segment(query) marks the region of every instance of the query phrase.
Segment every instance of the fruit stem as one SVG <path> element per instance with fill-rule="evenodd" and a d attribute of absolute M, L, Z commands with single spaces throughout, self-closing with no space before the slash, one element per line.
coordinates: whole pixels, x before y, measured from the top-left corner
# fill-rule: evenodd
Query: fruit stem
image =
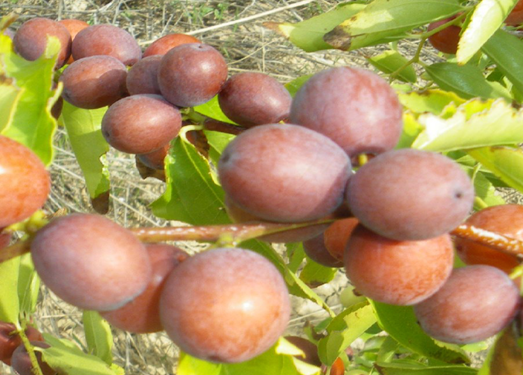
<path fill-rule="evenodd" d="M 489 231 L 467 224 L 462 224 L 453 230 L 451 234 L 460 238 L 470 240 L 508 254 L 515 255 L 523 255 L 523 241 L 497 233 Z"/>
<path fill-rule="evenodd" d="M 36 375 L 43 375 L 42 371 L 39 365 L 34 349 L 34 347 L 30 342 L 25 332 L 25 331 L 27 327 L 26 323 L 23 319 L 21 329 L 17 332 L 21 339 L 24 346 L 28 353 L 31 362 L 32 368 L 32 372 Z"/>

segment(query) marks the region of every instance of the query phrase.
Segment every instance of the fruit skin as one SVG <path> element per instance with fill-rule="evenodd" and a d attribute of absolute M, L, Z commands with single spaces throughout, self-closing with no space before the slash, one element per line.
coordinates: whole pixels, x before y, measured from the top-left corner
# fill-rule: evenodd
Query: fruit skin
<path fill-rule="evenodd" d="M 26 60 L 33 61 L 37 59 L 45 52 L 48 36 L 54 36 L 60 41 L 61 47 L 57 60 L 55 68 L 57 69 L 63 66 L 65 62 L 70 56 L 72 43 L 70 34 L 66 27 L 59 23 L 50 19 L 38 17 L 29 20 L 22 24 L 13 37 L 13 45 L 16 52 Z"/>
<path fill-rule="evenodd" d="M 305 357 L 297 355 L 298 359 L 314 366 L 320 367 L 322 364 L 318 354 L 318 348 L 315 344 L 308 340 L 304 338 L 297 336 L 285 336 L 285 339 L 303 351 Z"/>
<path fill-rule="evenodd" d="M 175 33 L 166 35 L 158 39 L 154 42 L 148 47 L 146 49 L 143 54 L 143 58 L 150 56 L 157 55 L 164 55 L 173 48 L 183 44 L 196 43 L 201 43 L 199 39 L 185 34 Z"/>
<path fill-rule="evenodd" d="M 346 274 L 358 292 L 376 301 L 395 305 L 412 305 L 418 303 L 434 294 L 444 283 L 452 272 L 454 254 L 451 240 L 448 234 L 422 241 L 396 241 L 385 238 L 374 233 L 360 225 L 353 232 L 349 240 L 344 256 Z"/>
<path fill-rule="evenodd" d="M 288 119 L 292 100 L 291 96 L 284 86 L 271 76 L 262 73 L 246 72 L 234 75 L 226 81 L 222 89 L 218 95 L 219 104 L 221 109 L 228 118 L 240 125 L 247 127 L 266 124 L 275 123 Z"/>
<path fill-rule="evenodd" d="M 301 222 L 319 219 L 327 216 L 333 212 L 341 205 L 346 184 L 351 174 L 351 166 L 349 158 L 334 142 L 321 134 L 297 125 L 270 124 L 249 129 L 230 142 L 223 152 L 218 164 L 218 175 L 223 188 L 233 203 L 250 214 L 265 220 L 275 222 Z"/>
<path fill-rule="evenodd" d="M 461 27 L 456 25 L 452 25 L 432 35 L 428 39 L 432 46 L 437 50 L 444 53 L 451 54 L 456 54 L 458 45 L 460 39 Z M 428 27 L 428 32 L 439 27 L 446 23 L 451 21 L 458 16 L 454 16 L 432 23 L 430 23 Z"/>
<path fill-rule="evenodd" d="M 102 311 L 117 309 L 127 303 L 145 290 L 151 275 L 151 266 L 144 246 L 131 232 L 101 215 L 89 214 L 73 214 L 56 219 L 38 231 L 31 245 L 31 251 L 36 270 L 44 283 L 59 297 L 66 302 L 83 309 Z"/>
<path fill-rule="evenodd" d="M 124 98 L 113 104 L 104 115 L 101 126 L 103 136 L 111 146 L 120 151 L 133 154 L 143 154 L 155 151 L 163 147 L 178 135 L 182 121 L 179 109 L 167 101 L 160 95 L 142 94 Z"/>
<path fill-rule="evenodd" d="M 322 265 L 335 268 L 344 266 L 343 261 L 333 257 L 331 253 L 329 253 L 325 245 L 324 236 L 323 232 L 315 237 L 311 239 L 307 240 L 303 242 L 303 247 L 305 254 L 315 262 Z"/>
<path fill-rule="evenodd" d="M 353 231 L 359 223 L 358 219 L 351 217 L 348 218 L 340 219 L 331 224 L 324 232 L 324 241 L 325 247 L 330 254 L 335 258 L 341 261 L 343 261 L 344 252 L 349 239 Z"/>
<path fill-rule="evenodd" d="M 517 2 L 517 3 L 505 20 L 505 23 L 510 26 L 520 26 L 523 22 L 523 0 L 521 0 Z"/>
<path fill-rule="evenodd" d="M 0 322 L 0 360 L 8 365 L 11 365 L 11 359 L 14 352 L 18 346 L 22 345 L 22 340 L 18 334 L 12 334 L 16 329 L 15 325 L 11 323 Z M 43 336 L 36 328 L 29 326 L 25 331 L 26 335 L 30 341 L 43 341 Z"/>
<path fill-rule="evenodd" d="M 221 89 L 227 78 L 228 70 L 227 63 L 221 54 L 215 49 L 208 45 L 197 43 L 192 43 L 188 44 L 183 44 L 172 49 L 163 56 L 158 72 L 158 81 L 162 95 L 170 102 L 180 107 L 191 107 L 205 103 L 217 94 Z"/>
<path fill-rule="evenodd" d="M 484 265 L 476 265 L 455 269 L 446 283 L 438 292 L 428 299 L 415 306 L 414 309 L 418 322 L 426 333 L 439 340 L 457 344 L 465 344 L 484 340 L 500 332 L 515 317 L 520 305 L 520 298 L 518 289 L 512 280 L 499 269 Z"/>
<path fill-rule="evenodd" d="M 127 95 L 126 85 L 127 71 L 125 65 L 113 57 L 109 56 L 91 56 L 74 62 L 65 69 L 61 75 L 60 80 L 63 84 L 63 88 L 62 97 L 68 102 L 79 108 L 88 109 L 95 109 L 110 105 Z"/>
<path fill-rule="evenodd" d="M 436 237 L 452 230 L 463 222 L 472 208 L 475 194 L 473 186 L 467 174 L 451 159 L 437 153 L 410 149 L 402 149 L 380 154 L 366 164 L 350 179 L 346 195 L 348 204 L 355 217 L 364 225 L 382 236 L 398 240 L 421 240 Z"/>
<path fill-rule="evenodd" d="M 514 204 L 489 207 L 475 213 L 466 220 L 465 224 L 511 237 L 516 239 L 523 240 L 523 206 Z M 504 253 L 472 241 L 460 238 L 456 238 L 454 242 L 458 255 L 462 261 L 468 265 L 479 264 L 483 264 L 493 266 L 502 270 L 508 274 L 512 269 L 521 263 L 516 256 Z"/>
<path fill-rule="evenodd" d="M 34 375 L 32 369 L 32 365 L 30 361 L 29 355 L 23 344 L 17 347 L 13 354 L 12 361 L 12 366 L 15 371 L 20 375 Z M 53 375 L 58 374 L 49 365 L 42 360 L 42 355 L 39 351 L 35 351 L 36 356 L 41 370 L 42 370 L 43 375 Z M 31 344 L 36 347 L 45 348 L 51 347 L 50 345 L 42 341 L 31 341 Z"/>
<path fill-rule="evenodd" d="M 0 135 L 0 185 L 2 188 L 2 193 L 0 193 L 0 228 L 6 227 L 10 225 L 29 218 L 32 214 L 43 206 L 49 194 L 51 185 L 50 178 L 45 166 L 36 154 L 31 150 L 25 146 L 9 138 Z"/>
<path fill-rule="evenodd" d="M 89 25 L 88 23 L 84 21 L 75 19 L 65 19 L 58 21 L 58 22 L 66 27 L 70 34 L 71 36 L 72 41 L 80 31 L 90 26 Z M 67 64 L 71 64 L 74 60 L 73 56 L 71 54 L 66 62 Z"/>
<path fill-rule="evenodd" d="M 334 141 L 351 157 L 363 153 L 380 153 L 393 149 L 399 140 L 403 128 L 402 115 L 402 107 L 396 93 L 383 78 L 372 72 L 357 68 L 343 67 L 329 69 L 316 74 L 307 81 L 296 94 L 292 103 L 289 123 L 298 124 L 326 135 Z"/>
<path fill-rule="evenodd" d="M 133 36 L 125 30 L 110 24 L 100 24 L 90 26 L 78 32 L 72 44 L 72 55 L 75 60 L 79 60 L 86 57 L 101 55 L 111 56 L 117 59 L 127 66 L 131 66 L 141 59 L 142 55 L 141 49 Z"/>
<path fill-rule="evenodd" d="M 150 153 L 142 154 L 138 154 L 137 157 L 140 161 L 142 163 L 147 167 L 156 170 L 164 170 L 165 162 L 165 157 L 168 155 L 170 147 L 170 143 L 165 145 L 159 149 L 154 151 Z"/>
<path fill-rule="evenodd" d="M 246 361 L 268 350 L 284 332 L 290 317 L 290 304 L 288 292 L 282 276 L 272 263 L 260 255 L 251 251 L 238 248 L 217 248 L 200 253 L 188 259 L 175 268 L 169 277 L 162 293 L 160 308 L 161 320 L 167 334 L 182 351 L 201 359 L 214 362 L 233 363 Z"/>
<path fill-rule="evenodd" d="M 152 268 L 152 275 L 146 290 L 130 302 L 116 310 L 105 312 L 101 312 L 101 316 L 105 319 L 113 326 L 126 331 L 134 333 L 149 333 L 158 332 L 163 330 L 160 319 L 159 304 L 161 293 L 165 284 L 166 279 L 172 270 L 182 262 L 186 260 L 189 256 L 186 252 L 174 246 L 165 244 L 146 244 L 147 251 Z"/>
<path fill-rule="evenodd" d="M 145 94 L 154 94 L 161 95 L 157 77 L 162 56 L 158 55 L 146 57 L 137 62 L 128 72 L 126 82 L 127 89 L 130 95 Z"/>

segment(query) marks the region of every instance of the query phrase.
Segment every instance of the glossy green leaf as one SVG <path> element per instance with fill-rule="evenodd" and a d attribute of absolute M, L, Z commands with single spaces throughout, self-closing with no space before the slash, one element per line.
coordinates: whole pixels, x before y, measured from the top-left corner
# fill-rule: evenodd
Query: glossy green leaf
<path fill-rule="evenodd" d="M 471 156 L 479 162 L 503 181 L 518 191 L 523 192 L 523 151 L 520 149 L 500 146 L 498 147 L 486 147 L 467 151 Z"/>
<path fill-rule="evenodd" d="M 195 225 L 202 225 L 225 224 L 231 222 L 224 208 L 224 193 L 220 186 L 216 185 L 211 175 L 210 166 L 207 160 L 197 152 L 193 145 L 185 141 L 181 137 L 177 137 L 173 142 L 170 153 L 166 158 L 166 165 L 165 169 L 167 181 L 167 186 L 164 194 L 152 204 L 153 213 L 159 217 L 170 220 L 176 220 Z"/>
<path fill-rule="evenodd" d="M 438 343 L 424 332 L 419 325 L 412 308 L 408 306 L 396 306 L 384 304 L 374 301 L 370 301 L 377 319 L 379 325 L 392 337 L 402 345 L 415 353 L 451 364 L 468 364 L 470 361 L 466 354 L 457 346 L 448 344 Z"/>
<path fill-rule="evenodd" d="M 311 75 L 305 75 L 297 78 L 286 84 L 285 86 L 290 93 L 293 98 L 297 92 L 301 87 L 306 82 L 313 76 Z"/>
<path fill-rule="evenodd" d="M 461 97 L 467 99 L 478 97 L 487 99 L 490 98 L 504 98 L 510 101 L 511 97 L 509 92 L 497 82 L 490 82 L 485 79 L 482 72 L 478 67 L 471 65 L 460 66 L 453 63 L 436 63 L 425 67 L 426 71 L 429 75 L 439 87 L 445 90 L 454 92 Z"/>
<path fill-rule="evenodd" d="M 477 197 L 481 199 L 482 203 L 488 206 L 502 205 L 506 203 L 502 197 L 496 193 L 496 189 L 492 183 L 487 179 L 483 173 L 477 172 L 474 176 L 474 190 Z M 475 205 L 474 209 L 478 210 L 484 208 L 479 206 L 480 205 Z"/>
<path fill-rule="evenodd" d="M 464 64 L 470 60 L 499 28 L 518 0 L 481 0 L 476 6 L 470 20 L 461 36 L 456 55 L 458 63 Z"/>
<path fill-rule="evenodd" d="M 217 165 L 221 154 L 225 148 L 228 144 L 235 136 L 230 134 L 220 132 L 212 131 L 204 131 L 205 135 L 206 135 L 209 146 L 210 146 L 209 153 L 210 160 L 216 165 Z"/>
<path fill-rule="evenodd" d="M 454 93 L 437 89 L 436 89 L 419 92 L 398 93 L 401 104 L 408 109 L 415 113 L 420 114 L 427 112 L 437 115 L 441 114 L 445 107 L 451 104 L 459 105 L 465 103 L 465 100 Z"/>
<path fill-rule="evenodd" d="M 375 56 L 368 58 L 368 61 L 375 67 L 386 74 L 390 74 L 405 66 L 409 60 L 406 58 L 397 51 L 393 50 L 389 50 Z M 408 65 L 395 77 L 404 82 L 416 83 L 417 79 L 417 75 L 415 70 L 412 65 Z"/>
<path fill-rule="evenodd" d="M 56 129 L 56 121 L 52 116 L 50 111 L 59 94 L 51 89 L 56 59 L 60 46 L 59 41 L 52 36 L 43 55 L 35 61 L 28 61 L 14 53 L 10 42 L 3 37 L 0 41 L 0 63 L 4 66 L 6 76 L 16 79 L 16 85 L 21 88 L 15 109 L 11 119 L 2 130 L 2 134 L 18 141 L 33 150 L 47 166 L 51 163 L 54 151 L 52 144 L 53 135 Z"/>
<path fill-rule="evenodd" d="M 10 125 L 13 119 L 19 99 L 22 95 L 23 90 L 17 86 L 14 79 L 7 76 L 2 64 L 0 64 L 0 133 L 5 128 Z M 0 44 L 3 43 L 5 38 L 10 39 L 0 33 Z"/>
<path fill-rule="evenodd" d="M 103 319 L 98 312 L 83 310 L 82 320 L 84 327 L 85 336 L 89 352 L 102 360 L 109 365 L 111 365 L 113 361 L 112 354 L 113 338 L 110 325 Z"/>
<path fill-rule="evenodd" d="M 461 366 L 439 366 L 421 367 L 421 365 L 416 366 L 403 363 L 399 364 L 395 363 L 376 363 L 375 367 L 381 375 L 476 375 L 479 371 L 473 368 Z"/>
<path fill-rule="evenodd" d="M 109 172 L 105 160 L 105 155 L 109 149 L 109 147 L 101 132 L 101 122 L 107 108 L 103 108 L 92 110 L 80 109 L 64 101 L 62 113 L 62 121 L 65 127 L 74 153 L 86 180 L 86 185 L 91 198 L 95 198 L 101 194 L 108 191 L 110 187 L 109 176 Z"/>
<path fill-rule="evenodd" d="M 20 269 L 20 256 L 7 261 L 0 263 L 0 282 L 0 321 L 14 323 L 18 323 L 18 319 L 20 310 L 19 307 L 18 284 L 19 273 Z"/>
<path fill-rule="evenodd" d="M 222 364 L 213 363 L 201 360 L 197 358 L 191 356 L 181 351 L 176 374 L 179 375 L 221 375 Z"/>
<path fill-rule="evenodd" d="M 447 151 L 497 145 L 517 144 L 523 142 L 523 110 L 516 110 L 508 103 L 502 100 L 490 101 L 486 102 L 476 99 L 459 106 L 453 116 L 445 118 L 431 114 L 420 115 L 418 121 L 425 129 L 421 132 L 412 145 L 413 148 L 435 151 Z"/>
<path fill-rule="evenodd" d="M 44 333 L 45 341 L 52 346 L 46 349 L 38 349 L 42 354 L 44 361 L 48 363 L 51 367 L 61 373 L 69 375 L 114 375 L 118 373 L 99 358 L 93 355 L 87 354 L 81 351 L 76 345 L 69 341 L 58 339 L 50 335 Z"/>
<path fill-rule="evenodd" d="M 515 88 L 521 92 L 523 92 L 523 41 L 517 37 L 503 30 L 497 30 L 494 34 L 482 47 L 482 51 L 492 59 L 496 64 L 497 69 L 505 75 L 511 81 Z"/>
<path fill-rule="evenodd" d="M 386 0 L 374 0 L 365 8 L 354 16 L 346 20 L 325 36 L 324 40 L 328 43 L 339 48 L 348 49 L 351 43 L 351 39 L 358 35 L 377 33 L 382 33 L 390 36 L 401 33 L 440 19 L 446 18 L 459 12 L 462 8 L 457 0 L 396 0 L 392 1 Z"/>
<path fill-rule="evenodd" d="M 342 352 L 376 322 L 376 318 L 373 312 L 372 306 L 365 302 L 353 306 L 341 314 L 345 327 L 341 330 L 330 330 L 333 324 L 338 325 L 340 322 L 333 322 L 329 327 L 330 332 L 327 337 L 320 340 L 318 346 L 318 353 L 323 363 L 330 365 L 340 356 Z M 339 315 L 334 319 L 339 321 Z"/>
<path fill-rule="evenodd" d="M 381 44 L 392 43 L 398 41 L 407 37 L 407 32 L 392 33 L 388 31 L 381 31 L 383 32 L 378 32 L 354 36 L 350 38 L 350 45 L 348 49 L 349 51 L 353 51 L 365 47 L 375 46 Z"/>
<path fill-rule="evenodd" d="M 333 47 L 323 41 L 323 36 L 345 20 L 351 17 L 360 11 L 365 8 L 365 4 L 354 2 L 342 4 L 330 11 L 295 24 L 289 23 L 275 23 L 265 24 L 267 26 L 288 38 L 293 44 L 307 52 L 311 52 L 329 49 Z"/>
<path fill-rule="evenodd" d="M 223 112 L 219 106 L 218 97 L 214 96 L 211 100 L 201 105 L 193 107 L 193 110 L 203 115 L 213 119 L 229 123 L 233 123 Z"/>
<path fill-rule="evenodd" d="M 20 266 L 18 282 L 18 291 L 20 311 L 30 315 L 35 312 L 40 290 L 40 279 L 35 270 L 31 255 L 29 254 L 25 254 L 20 257 Z"/>
<path fill-rule="evenodd" d="M 308 285 L 317 286 L 322 285 L 329 282 L 333 280 L 337 272 L 337 268 L 331 268 L 323 266 L 309 259 L 300 274 L 300 279 Z"/>

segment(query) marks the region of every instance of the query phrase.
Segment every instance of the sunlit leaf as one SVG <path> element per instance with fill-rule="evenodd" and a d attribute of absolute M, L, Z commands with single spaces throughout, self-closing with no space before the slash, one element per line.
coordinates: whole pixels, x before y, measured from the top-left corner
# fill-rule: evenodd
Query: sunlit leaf
<path fill-rule="evenodd" d="M 20 260 L 20 267 L 18 283 L 18 293 L 20 304 L 20 310 L 28 314 L 32 314 L 35 312 L 40 290 L 40 279 L 37 274 L 30 254 L 24 254 Z"/>
<path fill-rule="evenodd" d="M 337 272 L 337 269 L 323 266 L 309 259 L 307 263 L 303 269 L 300 274 L 300 279 L 308 285 L 314 286 L 318 286 L 332 281 Z"/>
<path fill-rule="evenodd" d="M 218 99 L 217 95 L 207 102 L 201 105 L 193 107 L 193 110 L 203 115 L 213 119 L 225 122 L 234 123 L 224 114 L 219 105 Z"/>
<path fill-rule="evenodd" d="M 402 105 L 415 113 L 421 114 L 427 112 L 438 115 L 442 112 L 444 108 L 450 104 L 459 105 L 465 103 L 466 100 L 451 92 L 438 89 L 434 89 L 421 92 L 417 92 L 399 93 L 399 98 Z"/>
<path fill-rule="evenodd" d="M 111 350 L 113 345 L 113 338 L 109 324 L 104 320 L 97 311 L 83 311 L 82 320 L 84 327 L 85 336 L 89 351 L 109 365 L 111 365 L 113 361 Z"/>
<path fill-rule="evenodd" d="M 427 367 L 420 365 L 411 365 L 404 363 L 376 363 L 375 367 L 381 375 L 473 375 L 477 374 L 478 370 L 473 368 L 460 366 L 433 366 Z"/>
<path fill-rule="evenodd" d="M 406 58 L 397 51 L 393 50 L 389 50 L 375 56 L 368 58 L 368 61 L 374 66 L 381 71 L 387 74 L 390 74 L 405 66 L 403 70 L 402 69 L 396 77 L 400 80 L 406 82 L 415 83 L 417 80 L 417 75 L 415 70 L 412 65 L 406 65 L 409 59 Z"/>
<path fill-rule="evenodd" d="M 17 323 L 19 316 L 19 307 L 18 284 L 20 265 L 20 257 L 16 257 L 16 258 L 0 263 L 0 282 L 0 321 L 12 323 Z"/>

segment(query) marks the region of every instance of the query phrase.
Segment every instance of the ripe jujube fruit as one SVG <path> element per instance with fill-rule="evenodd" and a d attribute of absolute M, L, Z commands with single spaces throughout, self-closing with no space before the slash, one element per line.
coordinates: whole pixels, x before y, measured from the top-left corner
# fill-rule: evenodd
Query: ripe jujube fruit
<path fill-rule="evenodd" d="M 520 306 L 520 298 L 518 289 L 513 281 L 502 271 L 494 267 L 483 265 L 476 265 L 455 269 L 447 281 L 439 291 L 429 298 L 414 307 L 417 320 L 426 333 L 436 339 L 446 342 L 458 344 L 465 344 L 484 340 L 496 334 L 506 327 L 515 316 Z"/>
<path fill-rule="evenodd" d="M 58 21 L 58 22 L 66 27 L 70 34 L 71 36 L 72 41 L 80 31 L 90 26 L 89 25 L 88 23 L 84 21 L 75 19 L 65 19 Z M 67 64 L 71 64 L 74 60 L 73 56 L 71 54 L 66 62 Z"/>
<path fill-rule="evenodd" d="M 264 220 L 276 222 L 301 222 L 319 219 L 331 214 L 341 205 L 345 188 L 351 174 L 351 166 L 349 158 L 333 141 L 321 134 L 297 125 L 270 124 L 249 129 L 232 140 L 222 153 L 218 166 L 218 175 L 223 188 L 232 202 L 247 212 Z"/>
<path fill-rule="evenodd" d="M 158 70 L 162 56 L 156 55 L 154 56 L 146 57 L 137 62 L 128 72 L 126 82 L 127 89 L 130 95 L 145 94 L 154 94 L 161 95 L 161 93 L 158 82 Z"/>
<path fill-rule="evenodd" d="M 520 240 L 523 240 L 523 206 L 513 204 L 488 207 L 475 213 L 466 220 L 465 224 L 471 225 L 477 228 L 487 230 Z M 479 264 L 489 265 L 500 269 L 509 274 L 512 269 L 520 264 L 520 260 L 514 255 L 504 253 L 473 241 L 461 238 L 456 238 L 454 242 L 456 247 L 457 253 L 461 260 L 468 265 Z"/>
<path fill-rule="evenodd" d="M 63 88 L 62 97 L 68 102 L 79 108 L 88 109 L 95 109 L 110 105 L 124 97 L 127 96 L 126 84 L 127 70 L 124 64 L 115 58 L 110 56 L 92 56 L 75 61 L 66 68 L 61 75 L 60 80 L 63 84 Z"/>
<path fill-rule="evenodd" d="M 262 256 L 251 251 L 238 248 L 217 248 L 194 255 L 177 266 L 169 276 L 163 290 L 160 305 L 161 320 L 165 330 L 174 343 L 184 352 L 201 359 L 214 362 L 233 363 L 246 361 L 268 350 L 284 332 L 290 317 L 290 304 L 288 291 L 282 276 L 273 264 Z"/>
<path fill-rule="evenodd" d="M 363 69 L 347 67 L 338 67 L 329 69 L 316 74 L 307 81 L 296 94 L 292 103 L 290 117 L 290 123 L 298 124 L 323 134 L 335 141 L 350 157 L 365 153 L 380 153 L 393 149 L 399 140 L 403 128 L 402 115 L 402 107 L 396 93 L 384 79 L 372 72 Z"/>
<path fill-rule="evenodd" d="M 380 236 L 360 225 L 351 234 L 344 256 L 345 268 L 347 276 L 358 292 L 376 301 L 396 305 L 413 305 L 431 296 L 442 286 L 452 272 L 454 252 L 449 234 L 422 241 L 397 241 Z"/>
<path fill-rule="evenodd" d="M 429 37 L 428 39 L 432 46 L 439 51 L 450 54 L 456 54 L 458 45 L 460 39 L 461 27 L 456 25 L 451 25 L 447 27 Z M 455 16 L 438 21 L 429 24 L 427 30 L 430 31 L 435 29 L 451 21 L 457 17 Z"/>
<path fill-rule="evenodd" d="M 222 89 L 218 95 L 219 104 L 221 109 L 228 118 L 240 125 L 247 127 L 252 127 L 258 125 L 276 123 L 288 119 L 292 100 L 291 96 L 284 86 L 271 76 L 262 73 L 250 72 L 245 72 L 234 75 L 226 81 Z"/>
<path fill-rule="evenodd" d="M 208 101 L 220 91 L 227 78 L 228 70 L 227 63 L 221 54 L 215 49 L 208 45 L 196 43 L 182 44 L 172 49 L 163 56 L 158 72 L 158 81 L 162 95 L 170 102 L 180 107 L 191 107 L 202 104 Z"/>
<path fill-rule="evenodd" d="M 320 367 L 322 364 L 318 354 L 318 349 L 317 345 L 306 339 L 298 336 L 285 336 L 285 339 L 301 350 L 302 350 L 304 355 L 302 356 L 297 355 L 296 357 L 300 360 L 310 364 L 314 366 Z"/>
<path fill-rule="evenodd" d="M 161 293 L 167 277 L 174 268 L 189 257 L 187 253 L 180 249 L 174 246 L 165 244 L 146 244 L 147 252 L 152 268 L 152 274 L 148 285 L 144 292 L 125 305 L 118 309 L 113 311 L 101 312 L 101 316 L 105 319 L 113 326 L 126 331 L 134 333 L 149 333 L 158 332 L 163 330 L 160 319 L 159 305 Z"/>
<path fill-rule="evenodd" d="M 523 0 L 521 0 L 517 2 L 515 6 L 507 17 L 505 21 L 506 24 L 510 26 L 518 26 L 522 24 L 523 22 Z"/>
<path fill-rule="evenodd" d="M 20 344 L 16 349 L 13 354 L 12 359 L 12 368 L 20 375 L 34 375 L 32 363 L 31 363 L 28 352 L 23 344 Z M 42 360 L 42 354 L 36 350 L 35 353 L 38 363 L 43 375 L 54 375 L 58 373 L 50 367 L 47 363 Z M 42 348 L 46 348 L 50 347 L 50 345 L 42 341 L 30 341 L 31 345 Z"/>
<path fill-rule="evenodd" d="M 62 67 L 71 54 L 71 49 L 72 43 L 70 34 L 66 27 L 58 22 L 50 19 L 38 17 L 29 20 L 22 24 L 13 37 L 13 45 L 16 52 L 26 60 L 33 61 L 42 56 L 45 51 L 49 36 L 57 37 L 61 45 L 55 68 L 57 69 Z"/>
<path fill-rule="evenodd" d="M 117 59 L 127 66 L 131 66 L 141 59 L 142 54 L 141 49 L 136 40 L 130 33 L 125 30 L 110 24 L 100 24 L 90 26 L 78 32 L 72 44 L 72 54 L 74 59 L 77 60 L 87 57 L 99 55 L 106 55 L 111 56 Z"/>
<path fill-rule="evenodd" d="M 165 158 L 168 154 L 170 147 L 170 142 L 159 149 L 156 150 L 149 153 L 143 154 L 136 154 L 139 161 L 147 167 L 156 170 L 164 170 L 165 162 Z"/>
<path fill-rule="evenodd" d="M 315 237 L 307 240 L 303 242 L 303 247 L 305 254 L 315 262 L 319 264 L 323 265 L 327 267 L 343 267 L 344 264 L 343 261 L 336 258 L 328 251 L 325 245 L 324 236 L 323 232 Z"/>
<path fill-rule="evenodd" d="M 2 188 L 2 194 L 0 194 L 0 229 L 29 218 L 35 212 L 43 206 L 49 194 L 51 185 L 50 178 L 45 166 L 36 154 L 31 150 L 25 146 L 9 138 L 0 135 L 0 185 Z"/>
<path fill-rule="evenodd" d="M 378 155 L 358 170 L 349 182 L 347 192 L 347 202 L 354 216 L 364 225 L 382 236 L 398 240 L 420 240 L 436 237 L 452 230 L 464 221 L 473 206 L 474 188 L 467 174 L 451 159 L 437 153 L 412 149 L 401 149 Z"/>
<path fill-rule="evenodd" d="M 146 94 L 134 95 L 122 99 L 112 105 L 105 114 L 102 120 L 101 130 L 104 137 L 111 146 L 120 151 L 133 154 L 143 154 L 152 152 L 163 147 L 178 135 L 182 122 L 179 110 L 160 95 Z"/>
<path fill-rule="evenodd" d="M 201 43 L 199 39 L 189 35 L 178 33 L 169 34 L 162 37 L 153 42 L 149 47 L 147 47 L 143 54 L 144 58 L 149 56 L 158 55 L 164 55 L 173 48 L 183 44 L 196 43 Z"/>
<path fill-rule="evenodd" d="M 330 254 L 335 258 L 341 261 L 343 261 L 344 252 L 347 244 L 353 231 L 360 222 L 355 218 L 350 217 L 338 220 L 333 223 L 325 230 L 324 235 L 324 241 L 325 247 Z"/>
<path fill-rule="evenodd" d="M 151 266 L 144 246 L 131 232 L 101 215 L 87 214 L 73 214 L 56 219 L 38 231 L 31 245 L 31 251 L 34 264 L 39 276 L 49 289 L 66 302 L 83 309 L 102 311 L 117 309 L 130 301 L 143 292 L 150 280 Z"/>
<path fill-rule="evenodd" d="M 22 345 L 22 339 L 17 333 L 13 333 L 16 329 L 15 325 L 11 323 L 0 322 L 0 360 L 8 365 L 11 365 L 11 359 L 14 352 L 18 346 Z M 29 326 L 25 331 L 26 335 L 30 341 L 43 341 L 43 336 L 36 328 Z"/>

